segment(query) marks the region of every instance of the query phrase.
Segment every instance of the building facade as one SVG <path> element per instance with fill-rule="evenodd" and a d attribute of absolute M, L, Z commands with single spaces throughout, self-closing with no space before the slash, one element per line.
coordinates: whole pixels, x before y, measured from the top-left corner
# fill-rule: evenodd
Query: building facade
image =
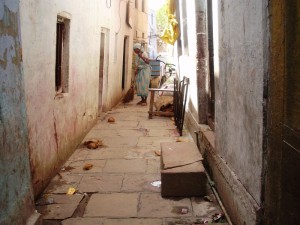
<path fill-rule="evenodd" d="M 1 47 L 0 51 L 1 61 L 0 67 L 1 71 L 0 125 L 1 139 L 1 189 L 1 224 L 25 224 L 24 222 L 34 210 L 34 197 L 38 196 L 57 172 L 96 121 L 98 116 L 102 112 L 110 109 L 120 101 L 131 85 L 132 71 L 133 43 L 137 41 L 147 42 L 148 25 L 147 0 L 128 1 L 124 0 L 113 1 L 109 0 L 73 1 L 30 1 L 1 1 L 0 5 Z M 20 210 L 25 208 L 29 210 Z"/>
<path fill-rule="evenodd" d="M 201 142 L 201 150 L 204 155 L 207 167 L 223 202 L 234 224 L 240 225 L 269 224 L 299 224 L 299 218 L 296 213 L 299 209 L 299 202 L 292 199 L 299 199 L 300 182 L 296 175 L 300 164 L 299 144 L 300 76 L 299 63 L 295 63 L 299 58 L 299 16 L 300 10 L 298 1 L 208 1 L 204 0 L 187 2 L 178 0 L 176 13 L 180 26 L 181 36 L 175 45 L 180 72 L 180 76 L 189 76 L 191 81 L 186 120 L 190 131 L 199 131 Z"/>

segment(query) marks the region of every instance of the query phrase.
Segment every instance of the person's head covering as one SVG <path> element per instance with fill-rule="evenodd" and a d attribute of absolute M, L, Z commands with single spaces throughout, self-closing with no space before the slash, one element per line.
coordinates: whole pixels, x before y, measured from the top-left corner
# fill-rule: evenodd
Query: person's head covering
<path fill-rule="evenodd" d="M 143 52 L 143 49 L 140 43 L 135 43 L 133 46 L 133 50 L 138 49 L 142 52 Z"/>

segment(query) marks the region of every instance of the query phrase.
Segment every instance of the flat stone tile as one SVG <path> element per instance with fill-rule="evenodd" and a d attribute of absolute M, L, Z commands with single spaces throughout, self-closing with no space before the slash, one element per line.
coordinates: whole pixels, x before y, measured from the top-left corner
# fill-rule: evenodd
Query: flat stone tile
<path fill-rule="evenodd" d="M 111 130 L 111 127 L 110 127 L 108 122 L 100 121 L 98 121 L 94 127 L 93 126 L 92 130 Z"/>
<path fill-rule="evenodd" d="M 72 174 L 65 172 L 61 172 L 53 178 L 47 187 L 44 191 L 44 193 L 51 193 L 58 194 L 67 193 L 68 189 L 71 187 L 75 188 L 76 189 L 81 179 L 82 179 L 82 175 L 76 174 Z"/>
<path fill-rule="evenodd" d="M 106 192 L 120 192 L 123 179 L 124 175 L 104 175 L 101 173 L 99 174 L 93 174 L 85 175 L 82 179 L 78 186 L 78 190 L 81 192 L 85 193 Z"/>
<path fill-rule="evenodd" d="M 86 140 L 93 138 L 97 138 L 96 139 L 102 140 L 103 137 L 114 137 L 118 135 L 117 130 L 108 129 L 104 129 L 100 130 L 96 129 L 93 128 L 85 137 L 83 143 Z"/>
<path fill-rule="evenodd" d="M 106 146 L 112 148 L 122 148 L 135 147 L 137 144 L 138 140 L 136 136 L 131 136 L 123 137 L 119 136 L 117 137 L 104 137 L 104 139 L 103 139 Z"/>
<path fill-rule="evenodd" d="M 132 174 L 130 175 L 125 175 L 121 190 L 123 192 L 160 192 L 160 187 L 156 187 L 150 184 L 155 181 L 160 181 L 160 174 L 142 175 L 136 174 Z"/>
<path fill-rule="evenodd" d="M 128 159 L 130 160 L 122 159 L 110 159 L 112 160 L 107 160 L 107 162 L 103 170 L 104 172 L 115 173 L 142 173 L 146 172 L 147 164 L 146 160 L 144 159 Z"/>
<path fill-rule="evenodd" d="M 167 125 L 166 121 L 162 120 L 148 119 L 150 120 L 144 121 L 140 121 L 139 123 L 139 127 L 144 128 L 151 129 L 149 128 L 157 127 L 155 128 L 159 127 L 165 129 L 166 129 L 166 125 Z"/>
<path fill-rule="evenodd" d="M 136 121 L 117 121 L 114 123 L 109 123 L 109 128 L 112 129 L 121 129 L 119 128 L 133 129 L 138 127 L 138 123 L 140 122 Z"/>
<path fill-rule="evenodd" d="M 210 223 L 211 219 L 212 218 L 188 218 L 185 217 L 181 218 L 166 218 L 165 221 L 164 225 L 199 225 L 204 223 L 200 220 L 204 219 L 208 220 Z M 217 224 L 208 223 L 208 225 L 217 225 Z M 222 223 L 223 224 L 218 224 L 221 225 L 226 225 Z"/>
<path fill-rule="evenodd" d="M 86 149 L 79 149 L 75 150 L 75 151 L 68 160 L 68 162 L 78 161 L 82 160 L 86 160 L 85 159 L 88 154 L 88 150 Z"/>
<path fill-rule="evenodd" d="M 130 217 L 137 217 L 137 211 L 139 194 L 133 193 L 126 193 L 128 194 L 120 193 L 113 193 L 111 194 L 93 194 L 90 199 L 87 206 L 83 217 L 115 217 L 119 218 Z"/>
<path fill-rule="evenodd" d="M 140 137 L 138 140 L 137 147 L 149 148 L 154 149 L 160 149 L 160 143 L 163 142 L 176 142 L 176 138 L 174 137 Z"/>
<path fill-rule="evenodd" d="M 45 205 L 39 206 L 36 207 L 38 212 L 42 214 L 43 215 L 43 219 L 65 219 L 71 217 L 76 209 L 79 203 L 82 199 L 84 195 L 47 195 L 48 200 L 49 199 L 51 198 L 53 200 L 54 204 Z"/>
<path fill-rule="evenodd" d="M 162 219 L 145 219 L 147 218 L 139 219 L 130 218 L 126 219 L 107 219 L 105 220 L 103 225 L 163 225 L 163 223 Z"/>
<path fill-rule="evenodd" d="M 95 159 L 119 159 L 123 158 L 127 155 L 128 151 L 120 148 L 114 148 L 116 149 L 110 148 L 103 148 L 101 149 L 97 149 L 89 151 L 88 156 L 87 154 L 86 160 Z"/>
<path fill-rule="evenodd" d="M 171 135 L 171 130 L 166 129 L 162 129 L 154 128 L 151 127 L 150 129 L 149 127 L 149 131 L 147 136 L 152 137 L 170 137 Z"/>
<path fill-rule="evenodd" d="M 83 161 L 79 161 L 71 163 L 70 164 L 69 166 L 73 168 L 75 168 L 70 170 L 70 173 L 84 174 L 87 173 L 97 173 L 102 172 L 103 167 L 105 166 L 106 160 L 87 160 Z M 89 170 L 84 170 L 83 167 L 87 164 L 91 164 L 94 166 Z"/>
<path fill-rule="evenodd" d="M 148 115 L 146 113 L 142 112 L 111 112 L 113 113 L 109 113 L 106 117 L 106 121 L 107 119 L 107 118 L 111 116 L 115 118 L 116 121 L 139 121 L 148 120 Z"/>
<path fill-rule="evenodd" d="M 190 199 L 186 198 L 182 199 L 176 198 L 178 199 L 170 199 L 162 198 L 160 194 L 158 193 L 142 193 L 141 195 L 140 202 L 140 206 L 138 214 L 138 217 L 161 217 L 159 218 L 168 217 L 188 217 L 192 216 L 192 207 Z M 187 209 L 188 209 L 186 213 L 178 213 L 180 212 L 182 208 Z"/>
<path fill-rule="evenodd" d="M 117 136 L 128 137 L 128 136 L 131 137 L 137 137 L 146 136 L 148 132 L 148 130 L 146 129 L 119 129 L 121 130 L 117 130 Z"/>
<path fill-rule="evenodd" d="M 74 218 L 70 218 L 62 221 L 62 225 L 103 225 L 103 220 L 99 218 L 83 218 L 78 217 Z"/>
<path fill-rule="evenodd" d="M 133 103 L 128 103 L 130 104 L 126 104 L 122 106 L 119 106 L 113 109 L 114 112 L 141 112 L 145 113 L 145 114 L 148 118 L 148 111 L 149 107 L 147 106 L 137 106 Z"/>
<path fill-rule="evenodd" d="M 129 159 L 146 158 L 152 158 L 156 157 L 155 151 L 150 149 L 140 149 L 136 148 L 134 149 L 126 152 L 128 153 L 126 154 L 125 159 Z"/>
<path fill-rule="evenodd" d="M 158 156 L 157 159 L 148 159 L 147 162 L 147 169 L 146 173 L 149 174 L 155 174 L 159 173 L 159 175 L 161 171 L 161 167 L 160 169 L 161 165 L 160 159 Z"/>
<path fill-rule="evenodd" d="M 212 194 L 208 196 L 212 199 L 212 202 L 206 201 L 202 198 L 194 197 L 192 199 L 192 204 L 195 217 L 196 216 L 203 217 L 207 217 L 211 218 L 211 217 L 213 214 L 222 212 L 221 208 L 220 208 L 214 195 Z"/>

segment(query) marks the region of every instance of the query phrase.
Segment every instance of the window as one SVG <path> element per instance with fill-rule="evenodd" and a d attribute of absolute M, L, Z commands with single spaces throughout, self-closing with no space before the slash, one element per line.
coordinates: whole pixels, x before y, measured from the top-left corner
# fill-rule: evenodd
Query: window
<path fill-rule="evenodd" d="M 142 0 L 142 12 L 145 12 L 145 2 L 146 1 Z"/>
<path fill-rule="evenodd" d="M 135 0 L 135 8 L 138 9 L 138 0 Z"/>
<path fill-rule="evenodd" d="M 68 92 L 69 84 L 69 51 L 70 29 L 70 19 L 63 17 L 59 15 L 57 18 L 56 29 L 56 54 L 55 75 L 55 84 L 56 92 L 62 93 L 66 93 Z"/>

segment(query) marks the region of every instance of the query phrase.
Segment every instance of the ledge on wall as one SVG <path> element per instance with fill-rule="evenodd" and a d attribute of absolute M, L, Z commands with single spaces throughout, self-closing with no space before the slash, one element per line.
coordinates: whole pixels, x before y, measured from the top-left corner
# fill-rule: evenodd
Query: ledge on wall
<path fill-rule="evenodd" d="M 201 125 L 200 129 L 197 133 L 197 143 L 200 151 L 203 155 L 204 159 L 204 164 L 208 172 L 212 178 L 214 182 L 215 187 L 217 190 L 233 223 L 239 225 L 247 224 L 248 225 L 254 225 L 258 224 L 262 217 L 262 209 L 241 183 L 238 178 L 226 162 L 218 153 L 216 150 L 215 141 L 215 133 L 209 129 L 209 127 L 205 125 Z"/>

